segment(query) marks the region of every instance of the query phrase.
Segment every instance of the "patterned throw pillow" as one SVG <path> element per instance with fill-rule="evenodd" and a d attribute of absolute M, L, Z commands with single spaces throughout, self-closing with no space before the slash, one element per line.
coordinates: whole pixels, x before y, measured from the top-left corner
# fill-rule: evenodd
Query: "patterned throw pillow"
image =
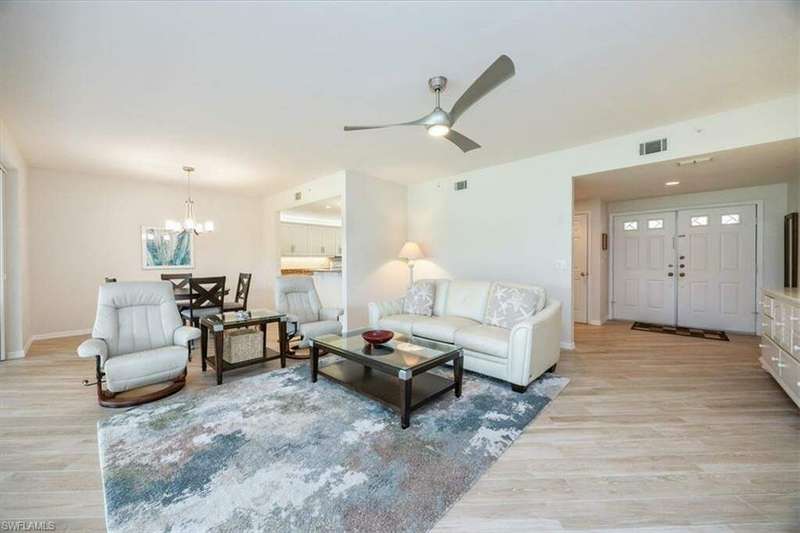
<path fill-rule="evenodd" d="M 536 287 L 523 287 L 507 285 L 500 283 L 495 283 L 491 291 L 484 320 L 486 324 L 510 329 L 519 322 L 531 317 L 544 307 L 546 295 L 543 289 Z"/>
<path fill-rule="evenodd" d="M 432 316 L 435 291 L 435 282 L 431 280 L 422 280 L 414 282 L 405 295 L 403 313 L 427 316 Z"/>

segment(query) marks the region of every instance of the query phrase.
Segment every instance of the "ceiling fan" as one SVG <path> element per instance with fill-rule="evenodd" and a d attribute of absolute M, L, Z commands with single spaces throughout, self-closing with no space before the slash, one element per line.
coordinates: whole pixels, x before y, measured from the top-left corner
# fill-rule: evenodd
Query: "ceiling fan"
<path fill-rule="evenodd" d="M 425 126 L 429 134 L 435 137 L 444 137 L 460 148 L 464 153 L 481 147 L 480 145 L 467 137 L 452 129 L 452 127 L 464 112 L 490 92 L 515 74 L 514 62 L 507 55 L 501 55 L 480 75 L 455 103 L 449 113 L 440 108 L 440 93 L 446 88 L 447 78 L 443 76 L 436 76 L 429 79 L 427 83 L 435 95 L 435 107 L 433 111 L 419 119 L 408 122 L 392 124 L 368 126 L 345 126 L 344 131 L 366 130 L 398 126 Z"/>

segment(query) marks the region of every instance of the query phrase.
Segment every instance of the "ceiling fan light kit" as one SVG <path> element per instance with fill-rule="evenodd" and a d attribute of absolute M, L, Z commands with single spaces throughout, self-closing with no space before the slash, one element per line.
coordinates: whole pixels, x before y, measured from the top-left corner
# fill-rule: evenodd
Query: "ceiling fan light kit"
<path fill-rule="evenodd" d="M 451 128 L 464 112 L 498 86 L 515 75 L 515 67 L 513 62 L 507 55 L 500 55 L 470 86 L 455 103 L 449 113 L 440 107 L 440 95 L 447 85 L 447 78 L 443 76 L 436 76 L 429 79 L 428 84 L 435 97 L 435 107 L 432 112 L 419 119 L 410 122 L 370 126 L 345 126 L 343 131 L 352 131 L 383 128 L 398 126 L 424 126 L 432 137 L 444 137 L 454 144 L 464 152 L 480 148 L 479 144 Z"/>

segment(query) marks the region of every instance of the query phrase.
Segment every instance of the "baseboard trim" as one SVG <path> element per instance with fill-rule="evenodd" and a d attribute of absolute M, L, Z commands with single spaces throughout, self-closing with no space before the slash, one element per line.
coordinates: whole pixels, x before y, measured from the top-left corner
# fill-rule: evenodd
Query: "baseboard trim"
<path fill-rule="evenodd" d="M 71 330 L 47 333 L 43 334 L 37 334 L 32 336 L 31 341 L 35 341 L 53 339 L 67 337 L 86 335 L 91 333 L 92 329 L 82 329 L 80 330 Z"/>
<path fill-rule="evenodd" d="M 572 342 L 561 341 L 559 346 L 563 349 L 568 350 L 574 350 L 575 348 L 575 344 L 576 343 Z"/>
<path fill-rule="evenodd" d="M 7 352 L 6 355 L 6 360 L 21 359 L 25 357 L 26 355 L 26 351 L 24 350 L 20 350 L 12 352 Z"/>
<path fill-rule="evenodd" d="M 597 326 L 602 326 L 604 323 L 604 321 L 592 320 L 590 320 L 589 323 L 590 325 Z"/>

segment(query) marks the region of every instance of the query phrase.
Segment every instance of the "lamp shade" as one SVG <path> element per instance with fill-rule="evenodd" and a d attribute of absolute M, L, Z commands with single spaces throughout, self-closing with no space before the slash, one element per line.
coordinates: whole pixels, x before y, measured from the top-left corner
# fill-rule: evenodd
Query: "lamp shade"
<path fill-rule="evenodd" d="M 416 242 L 408 241 L 403 245 L 398 255 L 399 259 L 414 260 L 419 259 L 425 257 L 419 245 Z"/>

